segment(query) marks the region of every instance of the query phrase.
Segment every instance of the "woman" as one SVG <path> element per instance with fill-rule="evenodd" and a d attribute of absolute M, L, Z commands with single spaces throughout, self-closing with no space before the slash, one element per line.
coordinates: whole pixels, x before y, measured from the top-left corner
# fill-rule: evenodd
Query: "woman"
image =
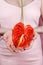
<path fill-rule="evenodd" d="M 0 65 L 42 65 L 42 57 L 41 44 L 40 35 L 38 34 L 36 34 L 36 38 L 30 43 L 32 43 L 32 47 L 29 48 L 24 50 L 25 49 L 22 50 L 18 48 L 16 48 L 12 45 L 14 44 L 10 44 L 12 43 L 12 35 L 11 37 L 12 32 L 10 31 L 11 32 L 6 32 L 4 36 L 5 41 L 1 40 L 0 43 Z M 14 25 L 20 21 L 21 17 L 21 10 L 19 1 L 21 0 L 1 0 L 0 3 L 0 22 L 3 27 L 8 28 L 13 28 Z M 23 15 L 24 13 L 24 21 L 23 21 L 25 25 L 29 24 L 34 28 L 38 26 L 39 20 L 40 15 L 42 15 L 42 19 L 43 17 L 43 4 L 42 6 L 43 2 L 42 0 L 23 0 L 24 8 L 23 6 L 24 11 Z"/>

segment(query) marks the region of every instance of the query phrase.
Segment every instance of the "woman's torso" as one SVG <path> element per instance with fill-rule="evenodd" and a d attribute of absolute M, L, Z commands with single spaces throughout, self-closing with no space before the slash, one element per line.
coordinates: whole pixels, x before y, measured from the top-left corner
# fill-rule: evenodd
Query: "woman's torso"
<path fill-rule="evenodd" d="M 1 0 L 0 3 L 0 25 L 1 23 L 2 27 L 9 28 L 13 28 L 13 26 L 19 22 L 20 22 L 21 14 L 21 9 L 19 7 L 11 5 L 7 3 L 3 0 Z M 35 27 L 34 28 L 38 26 L 40 14 L 40 0 L 35 0 L 29 4 L 25 6 L 24 7 L 24 21 L 23 21 L 25 25 L 29 24 L 33 26 L 31 27 Z M 7 53 L 7 51 L 9 52 L 11 51 L 8 51 L 6 47 L 6 42 L 2 40 L 2 42 L 0 39 L 0 48 L 3 49 L 1 48 L 5 49 L 4 48 L 6 49 L 4 50 L 1 50 L 2 54 L 4 51 L 6 51 L 5 53 Z"/>
<path fill-rule="evenodd" d="M 41 51 L 41 44 L 40 37 L 39 34 L 35 40 L 34 40 L 32 44 L 33 44 L 31 48 L 22 52 L 18 53 L 12 52 L 9 51 L 6 46 L 6 42 L 2 40 L 0 40 L 0 61 L 1 65 L 41 65 L 42 58 L 41 54 L 42 56 Z M 3 0 L 1 0 L 0 3 L 0 22 L 3 27 L 12 28 L 15 24 L 19 22 L 21 17 L 21 9 L 18 7 L 11 5 L 7 3 Z M 39 22 L 40 12 L 40 0 L 34 0 L 33 2 L 25 6 L 24 7 L 24 21 L 23 21 L 25 25 L 29 24 L 33 26 L 31 27 L 37 27 Z"/>

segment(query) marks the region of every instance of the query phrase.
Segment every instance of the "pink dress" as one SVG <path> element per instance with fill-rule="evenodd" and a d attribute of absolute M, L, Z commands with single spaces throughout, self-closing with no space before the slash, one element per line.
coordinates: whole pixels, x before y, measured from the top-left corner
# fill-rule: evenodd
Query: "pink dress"
<path fill-rule="evenodd" d="M 33 42 L 33 44 L 31 48 L 22 52 L 19 53 L 11 52 L 7 49 L 6 42 L 4 40 L 0 40 L 0 65 L 42 65 L 42 56 L 41 43 L 40 36 L 39 33 L 37 37 Z M 16 5 L 11 5 L 4 1 L 5 0 L 0 0 L 0 23 L 3 27 L 8 28 L 13 28 L 14 25 L 20 21 L 21 15 L 21 9 L 20 8 L 15 6 Z M 34 28 L 38 26 L 39 22 L 39 18 L 41 13 L 40 12 L 41 3 L 40 0 L 32 0 L 34 1 L 29 4 L 25 6 L 24 7 L 24 21 L 23 21 L 25 25 L 29 24 Z"/>

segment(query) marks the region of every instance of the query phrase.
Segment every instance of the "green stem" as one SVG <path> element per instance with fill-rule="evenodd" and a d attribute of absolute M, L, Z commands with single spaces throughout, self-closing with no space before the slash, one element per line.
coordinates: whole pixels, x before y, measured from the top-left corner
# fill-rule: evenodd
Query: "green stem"
<path fill-rule="evenodd" d="M 23 22 L 24 21 L 23 10 L 23 2 L 24 1 L 20 0 L 20 4 L 21 10 L 21 21 Z"/>

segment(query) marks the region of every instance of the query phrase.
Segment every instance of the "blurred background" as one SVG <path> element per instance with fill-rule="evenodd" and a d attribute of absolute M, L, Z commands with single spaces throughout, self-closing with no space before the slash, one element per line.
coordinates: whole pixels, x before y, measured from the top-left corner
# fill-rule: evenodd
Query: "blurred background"
<path fill-rule="evenodd" d="M 42 46 L 42 54 L 43 52 L 43 34 L 40 34 Z M 41 17 L 41 15 L 39 21 L 39 26 L 43 26 L 43 21 Z"/>
<path fill-rule="evenodd" d="M 40 34 L 41 39 L 42 49 L 42 55 L 43 53 L 43 34 Z M 43 26 L 43 21 L 41 17 L 41 15 L 39 21 L 39 26 Z M 43 65 L 43 58 L 42 60 L 42 65 Z"/>

